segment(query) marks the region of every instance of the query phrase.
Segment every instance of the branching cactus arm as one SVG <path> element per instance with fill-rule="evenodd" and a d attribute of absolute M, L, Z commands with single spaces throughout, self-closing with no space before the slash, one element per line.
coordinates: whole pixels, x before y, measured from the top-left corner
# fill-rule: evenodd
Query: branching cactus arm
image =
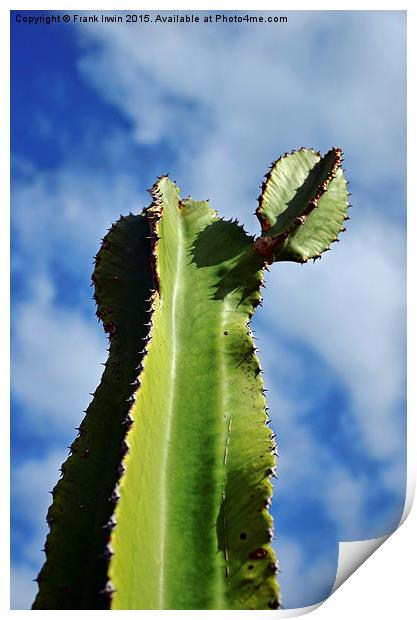
<path fill-rule="evenodd" d="M 344 223 L 348 218 L 347 211 L 349 207 L 347 186 L 341 166 L 342 152 L 340 148 L 333 148 L 324 156 L 310 149 L 302 149 L 283 156 L 273 163 L 265 178 L 256 213 L 261 224 L 262 235 L 257 241 L 257 249 L 269 263 L 276 261 L 293 261 L 302 263 L 312 258 L 317 260 L 323 252 L 330 250 L 330 244 L 338 240 L 339 233 L 344 231 Z"/>

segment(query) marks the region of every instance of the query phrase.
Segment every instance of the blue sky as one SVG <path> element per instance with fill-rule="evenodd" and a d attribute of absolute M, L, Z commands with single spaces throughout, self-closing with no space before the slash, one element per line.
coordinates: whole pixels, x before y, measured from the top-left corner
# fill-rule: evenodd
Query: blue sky
<path fill-rule="evenodd" d="M 107 342 L 95 318 L 89 278 L 100 237 L 120 213 L 137 212 L 150 201 L 146 191 L 157 175 L 169 171 L 186 195 L 210 200 L 224 217 L 237 216 L 251 234 L 259 232 L 254 212 L 261 179 L 271 161 L 284 152 L 304 145 L 325 151 L 333 145 L 342 146 L 352 199 L 351 220 L 340 244 L 313 265 L 274 265 L 268 277 L 263 306 L 253 319 L 280 456 L 273 505 L 283 601 L 285 608 L 311 605 L 329 595 L 337 569 L 338 541 L 374 538 L 394 529 L 402 514 L 405 481 L 405 12 L 288 12 L 288 24 L 238 25 L 56 25 L 32 27 L 12 22 L 12 607 L 30 608 L 35 591 L 34 579 L 44 559 L 41 550 L 46 532 L 45 516 L 59 468 L 101 373 Z"/>

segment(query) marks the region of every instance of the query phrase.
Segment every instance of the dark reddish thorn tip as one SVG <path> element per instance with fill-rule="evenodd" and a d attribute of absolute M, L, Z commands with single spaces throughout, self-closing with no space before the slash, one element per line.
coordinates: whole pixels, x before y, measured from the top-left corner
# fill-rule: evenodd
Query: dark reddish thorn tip
<path fill-rule="evenodd" d="M 104 325 L 104 331 L 110 335 L 110 336 L 114 335 L 117 331 L 117 327 L 114 322 L 109 322 L 105 324 Z"/>
<path fill-rule="evenodd" d="M 264 559 L 267 555 L 267 550 L 262 547 L 260 547 L 249 554 L 249 558 L 252 559 L 256 560 L 259 559 Z"/>

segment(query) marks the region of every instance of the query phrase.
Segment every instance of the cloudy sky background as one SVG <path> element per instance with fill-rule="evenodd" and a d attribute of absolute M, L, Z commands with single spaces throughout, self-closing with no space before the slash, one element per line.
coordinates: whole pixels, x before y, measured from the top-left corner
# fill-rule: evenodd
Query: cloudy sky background
<path fill-rule="evenodd" d="M 402 514 L 405 486 L 405 12 L 287 12 L 288 24 L 197 25 L 131 24 L 30 27 L 12 22 L 12 381 L 12 607 L 29 608 L 36 590 L 33 580 L 44 560 L 41 550 L 46 532 L 45 516 L 59 469 L 101 373 L 107 342 L 95 318 L 89 278 L 100 237 L 120 213 L 137 212 L 150 201 L 146 191 L 157 175 L 169 171 L 186 195 L 210 200 L 224 217 L 237 216 L 251 234 L 259 232 L 254 212 L 260 183 L 269 163 L 283 152 L 304 145 L 325 151 L 333 145 L 343 147 L 352 198 L 351 220 L 340 243 L 313 265 L 275 264 L 268 277 L 263 306 L 252 323 L 261 353 L 271 414 L 280 452 L 273 507 L 283 601 L 286 608 L 310 605 L 329 595 L 337 568 L 338 541 L 376 538 L 394 529 Z"/>

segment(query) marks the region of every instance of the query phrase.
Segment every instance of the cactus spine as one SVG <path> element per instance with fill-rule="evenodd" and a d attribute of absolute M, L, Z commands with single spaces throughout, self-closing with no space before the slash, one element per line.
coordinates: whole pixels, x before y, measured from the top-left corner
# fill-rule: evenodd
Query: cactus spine
<path fill-rule="evenodd" d="M 260 301 L 264 267 L 280 260 L 303 262 L 320 257 L 343 228 L 348 206 L 348 195 L 341 165 L 341 149 L 333 149 L 325 156 L 303 148 L 277 160 L 266 176 L 257 212 L 263 233 L 255 241 L 235 222 L 222 220 L 205 202 L 181 199 L 178 187 L 163 175 L 150 191 L 153 203 L 139 215 L 122 218 L 108 232 L 97 256 L 93 279 L 98 314 L 110 339 L 109 357 L 100 383 L 62 469 L 63 476 L 56 486 L 47 518 L 50 528 L 45 547 L 47 560 L 38 576 L 39 590 L 33 609 L 276 609 L 280 603 L 276 560 L 271 544 L 272 520 L 268 510 L 272 493 L 271 477 L 275 474 L 275 442 L 268 424 L 261 372 L 249 326 L 250 318 Z"/>

